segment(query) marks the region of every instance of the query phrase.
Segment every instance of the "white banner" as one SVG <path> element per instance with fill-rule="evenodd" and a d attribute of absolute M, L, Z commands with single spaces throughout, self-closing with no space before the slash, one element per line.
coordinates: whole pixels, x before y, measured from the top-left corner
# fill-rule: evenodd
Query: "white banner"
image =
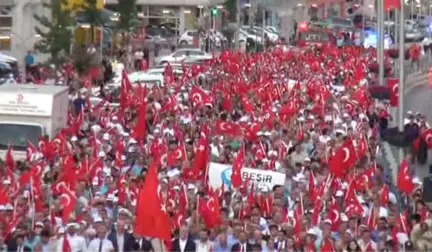
<path fill-rule="evenodd" d="M 270 191 L 276 185 L 284 185 L 286 178 L 285 174 L 278 172 L 271 171 L 244 167 L 242 170 L 242 180 L 244 181 L 250 178 L 250 181 L 256 184 L 258 186 L 255 188 L 262 187 L 267 187 Z M 227 186 L 231 186 L 231 182 L 232 166 L 228 165 L 211 162 L 209 168 L 209 185 L 214 188 L 220 188 L 223 182 Z"/>

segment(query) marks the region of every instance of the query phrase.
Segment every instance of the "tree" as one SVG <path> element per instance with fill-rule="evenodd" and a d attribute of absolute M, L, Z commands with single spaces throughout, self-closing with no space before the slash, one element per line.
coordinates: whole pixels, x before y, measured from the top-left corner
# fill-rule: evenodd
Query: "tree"
<path fill-rule="evenodd" d="M 51 17 L 35 14 L 34 17 L 39 24 L 35 29 L 36 33 L 41 36 L 41 41 L 37 43 L 36 48 L 41 52 L 50 54 L 52 63 L 57 67 L 64 62 L 65 58 L 69 53 L 72 40 L 72 34 L 71 27 L 75 26 L 75 21 L 70 12 L 62 8 L 62 4 L 66 2 L 65 0 L 48 0 L 42 4 L 44 8 L 50 9 Z"/>
<path fill-rule="evenodd" d="M 98 7 L 98 1 L 96 0 L 84 0 L 82 6 L 77 6 L 76 8 L 80 10 L 81 14 L 85 17 L 86 23 L 90 25 L 90 38 L 93 44 L 94 42 L 95 44 L 95 27 L 100 27 L 104 25 L 106 21 L 101 10 Z M 102 28 L 101 31 L 102 33 Z"/>
<path fill-rule="evenodd" d="M 118 3 L 116 7 L 116 11 L 119 15 L 120 16 L 118 26 L 117 25 L 118 30 L 129 33 L 134 31 L 136 27 L 140 25 L 141 21 L 137 18 L 138 11 L 137 9 L 136 0 L 118 0 Z"/>
<path fill-rule="evenodd" d="M 236 18 L 237 12 L 237 1 L 240 1 L 238 0 L 225 0 L 224 4 L 224 8 L 229 12 L 229 21 L 232 22 L 237 22 Z"/>

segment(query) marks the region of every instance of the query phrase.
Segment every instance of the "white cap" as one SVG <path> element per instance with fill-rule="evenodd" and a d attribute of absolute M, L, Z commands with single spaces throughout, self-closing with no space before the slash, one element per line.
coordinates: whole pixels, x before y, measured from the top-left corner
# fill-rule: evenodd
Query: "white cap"
<path fill-rule="evenodd" d="M 129 139 L 128 143 L 131 144 L 136 144 L 137 142 L 134 138 L 130 138 L 132 139 Z"/>
<path fill-rule="evenodd" d="M 126 160 L 126 156 L 125 155 L 121 155 L 121 161 L 125 161 Z"/>
<path fill-rule="evenodd" d="M 129 133 L 127 132 L 123 132 L 122 135 L 124 137 L 128 137 L 129 135 Z"/>
<path fill-rule="evenodd" d="M 120 208 L 119 210 L 119 214 L 125 214 L 131 216 L 132 214 L 128 209 L 124 208 Z"/>
<path fill-rule="evenodd" d="M 113 115 L 111 119 L 114 120 L 118 120 L 118 117 L 114 115 L 114 117 Z"/>
<path fill-rule="evenodd" d="M 98 177 L 94 177 L 92 181 L 92 185 L 95 186 L 99 185 L 99 178 Z"/>
<path fill-rule="evenodd" d="M 340 217 L 341 221 L 344 222 L 348 222 L 349 220 L 346 214 L 342 213 L 341 212 Z"/>
<path fill-rule="evenodd" d="M 74 142 L 76 142 L 78 139 L 75 135 L 71 137 L 71 141 Z"/>
<path fill-rule="evenodd" d="M 309 114 L 308 119 L 313 120 L 315 119 L 314 115 L 310 115 Z"/>
<path fill-rule="evenodd" d="M 108 195 L 106 200 L 109 201 L 116 202 L 117 198 L 112 194 L 110 194 Z"/>
<path fill-rule="evenodd" d="M 98 216 L 93 219 L 93 223 L 103 222 L 103 219 L 99 216 Z"/>
<path fill-rule="evenodd" d="M 44 224 L 43 223 L 39 221 L 40 222 L 36 222 L 35 224 L 35 228 L 36 226 L 43 227 L 44 227 Z"/>
<path fill-rule="evenodd" d="M 101 157 L 105 157 L 106 156 L 105 152 L 101 151 L 99 151 L 98 156 Z"/>
<path fill-rule="evenodd" d="M 311 162 L 311 159 L 308 157 L 307 157 L 303 160 L 306 162 Z"/>
<path fill-rule="evenodd" d="M 197 187 L 193 184 L 189 184 L 187 188 L 189 190 L 195 190 L 196 188 Z"/>
<path fill-rule="evenodd" d="M 5 205 L 0 205 L 0 211 L 5 211 L 6 209 Z"/>
<path fill-rule="evenodd" d="M 350 117 L 348 113 L 344 112 L 346 113 L 343 113 L 343 117 Z"/>
<path fill-rule="evenodd" d="M 339 191 L 336 191 L 335 196 L 338 197 L 342 197 L 344 195 L 342 191 L 341 190 L 337 190 Z"/>
<path fill-rule="evenodd" d="M 414 177 L 412 181 L 414 184 L 421 185 L 423 184 L 418 177 Z"/>
<path fill-rule="evenodd" d="M 104 133 L 103 136 L 103 140 L 110 140 L 110 134 L 108 133 Z"/>
<path fill-rule="evenodd" d="M 324 223 L 332 225 L 332 221 L 330 219 L 326 219 L 322 222 Z"/>
<path fill-rule="evenodd" d="M 59 227 L 57 231 L 58 234 L 64 234 L 65 232 L 65 231 L 64 227 Z"/>
<path fill-rule="evenodd" d="M 307 234 L 317 236 L 317 233 L 315 229 L 313 228 L 312 228 L 308 230 L 307 233 Z"/>
<path fill-rule="evenodd" d="M 412 115 L 414 113 L 410 110 L 406 112 L 408 113 L 406 114 Z"/>

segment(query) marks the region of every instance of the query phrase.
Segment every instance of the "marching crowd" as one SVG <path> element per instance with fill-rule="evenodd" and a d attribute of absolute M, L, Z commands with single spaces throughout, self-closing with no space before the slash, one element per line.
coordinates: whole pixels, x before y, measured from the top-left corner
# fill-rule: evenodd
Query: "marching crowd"
<path fill-rule="evenodd" d="M 291 49 L 285 52 L 279 49 L 251 54 L 223 51 L 220 56 L 199 65 L 183 66 L 183 74 L 177 77 L 168 64 L 165 69 L 163 86 L 129 82 L 126 71 L 117 95 L 106 93 L 102 102 L 96 105 L 89 103 L 90 88 L 83 88 L 72 92 L 68 126 L 50 139 L 42 137 L 37 145 L 29 143 L 26 160 L 14 160 L 11 146 L 0 166 L 2 177 L 0 185 L 0 251 L 67 251 L 71 252 L 186 251 L 208 252 L 213 251 L 287 251 L 347 251 L 352 252 L 405 251 L 432 251 L 432 221 L 430 211 L 422 200 L 422 184 L 412 176 L 410 156 L 400 164 L 397 182 L 392 186 L 387 169 L 376 161 L 381 154 L 379 130 L 389 116 L 387 105 L 370 98 L 366 85 L 376 77 L 368 68 L 376 62 L 376 50 L 351 46 L 337 47 L 327 46 L 320 48 Z M 408 199 L 415 206 L 410 208 L 401 204 L 402 199 Z"/>

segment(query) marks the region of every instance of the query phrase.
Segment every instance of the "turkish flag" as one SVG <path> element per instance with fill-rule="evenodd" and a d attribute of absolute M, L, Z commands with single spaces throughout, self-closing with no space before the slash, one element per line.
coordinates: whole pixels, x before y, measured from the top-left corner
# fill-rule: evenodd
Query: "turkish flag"
<path fill-rule="evenodd" d="M 73 213 L 76 205 L 77 199 L 73 192 L 70 190 L 65 186 L 63 186 L 61 190 L 62 190 L 62 194 L 60 196 L 60 200 L 62 207 L 63 205 L 62 215 L 63 221 L 67 221 L 72 213 Z"/>
<path fill-rule="evenodd" d="M 432 128 L 429 128 L 421 132 L 419 137 L 423 139 L 426 143 L 429 149 L 432 149 Z"/>
<path fill-rule="evenodd" d="M 137 200 L 136 211 L 135 229 L 134 230 L 137 235 L 144 236 L 149 236 L 155 238 L 159 238 L 168 241 L 171 239 L 171 222 L 158 192 L 160 188 L 159 185 L 157 171 L 157 167 L 155 163 L 151 163 L 149 167 L 144 185 L 141 189 Z"/>
<path fill-rule="evenodd" d="M 398 175 L 397 178 L 397 186 L 399 190 L 405 193 L 410 194 L 414 191 L 415 187 L 415 186 L 412 180 L 412 176 L 409 174 L 408 167 L 408 162 L 405 158 L 401 163 L 399 169 Z"/>
<path fill-rule="evenodd" d="M 241 171 L 244 165 L 245 161 L 245 148 L 244 143 L 243 143 L 233 163 L 232 170 L 231 179 L 231 183 L 234 188 L 236 188 L 240 186 L 242 184 Z"/>
<path fill-rule="evenodd" d="M 399 84 L 399 80 L 396 78 L 388 78 L 387 82 L 390 93 L 390 104 L 392 107 L 396 107 L 398 106 L 399 92 L 398 86 Z"/>
<path fill-rule="evenodd" d="M 192 167 L 190 171 L 192 174 L 191 178 L 193 178 L 198 179 L 205 171 L 207 167 L 209 152 L 209 146 L 207 138 L 203 136 L 202 135 L 198 142 L 198 146 L 195 152 L 195 158 Z"/>
<path fill-rule="evenodd" d="M 216 122 L 216 129 L 217 133 L 221 134 L 232 135 L 236 135 L 241 134 L 241 130 L 239 126 L 235 123 L 226 121 L 218 120 Z"/>
<path fill-rule="evenodd" d="M 189 96 L 194 106 L 198 106 L 199 107 L 205 105 L 212 105 L 213 101 L 213 99 L 211 95 L 207 93 L 201 88 L 195 85 L 193 85 L 190 92 Z"/>
<path fill-rule="evenodd" d="M 392 9 L 399 9 L 401 8 L 400 1 L 401 0 L 383 0 L 384 8 L 384 10 L 388 12 L 389 11 Z"/>
<path fill-rule="evenodd" d="M 29 141 L 27 141 L 26 156 L 26 160 L 29 161 L 36 151 L 36 147 Z"/>
<path fill-rule="evenodd" d="M 13 144 L 11 143 L 9 143 L 7 151 L 5 155 L 5 162 L 7 166 L 8 167 L 13 170 L 15 167 L 15 161 L 13 157 Z"/>
<path fill-rule="evenodd" d="M 138 142 L 141 142 L 144 138 L 146 136 L 147 122 L 146 113 L 147 115 L 147 104 L 145 101 L 141 103 L 140 106 L 138 110 L 137 120 L 135 126 L 133 130 L 134 137 L 136 138 Z"/>
<path fill-rule="evenodd" d="M 187 160 L 187 156 L 186 149 L 184 143 L 180 143 L 173 151 L 171 151 L 168 155 L 167 161 L 168 165 L 173 165 L 179 160 L 183 161 Z"/>
<path fill-rule="evenodd" d="M 356 150 L 353 144 L 352 138 L 349 137 L 338 149 L 334 155 L 330 157 L 329 162 L 329 170 L 337 177 L 341 177 L 345 174 L 348 169 L 354 165 L 358 158 L 357 155 Z"/>
<path fill-rule="evenodd" d="M 381 205 L 386 206 L 388 204 L 389 198 L 389 192 L 390 194 L 389 188 L 387 184 L 384 184 L 381 190 L 380 197 L 380 201 Z"/>

